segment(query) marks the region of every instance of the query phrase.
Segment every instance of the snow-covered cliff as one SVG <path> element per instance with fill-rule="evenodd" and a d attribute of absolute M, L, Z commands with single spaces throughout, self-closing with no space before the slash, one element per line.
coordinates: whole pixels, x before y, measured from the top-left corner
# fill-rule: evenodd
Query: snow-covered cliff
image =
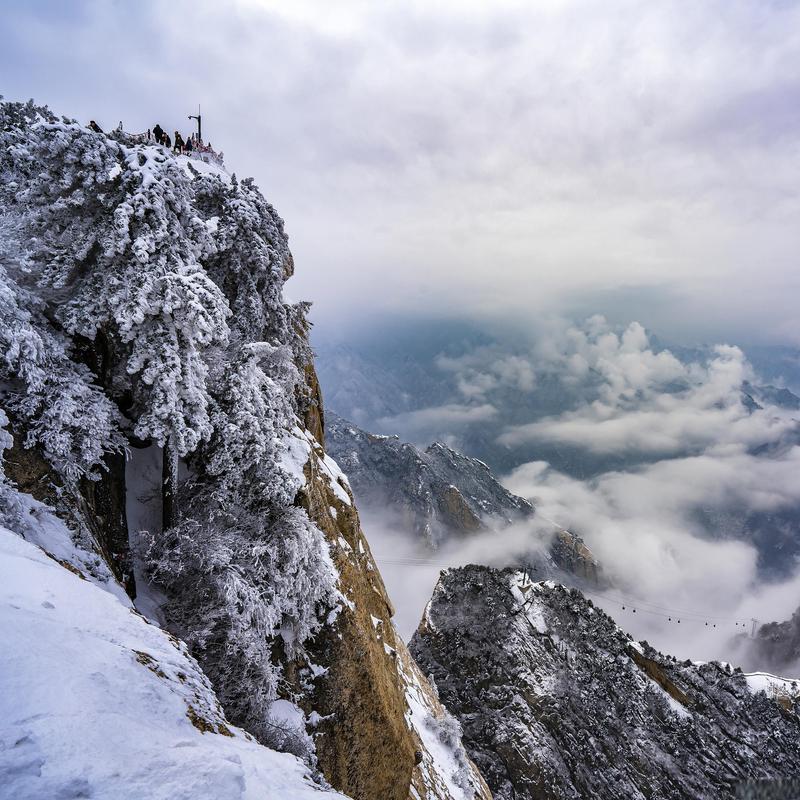
<path fill-rule="evenodd" d="M 192 745 L 199 729 L 210 770 L 216 762 L 240 760 L 232 791 L 213 796 L 294 796 L 252 776 L 274 767 L 297 779 L 299 798 L 310 774 L 359 800 L 489 798 L 488 789 L 464 754 L 457 732 L 392 628 L 391 605 L 370 555 L 346 479 L 324 449 L 324 419 L 309 344 L 304 305 L 284 302 L 283 283 L 295 269 L 281 219 L 252 183 L 121 134 L 101 135 L 32 104 L 0 103 L 0 524 L 29 543 L 11 541 L 4 561 L 22 557 L 51 567 L 36 572 L 43 582 L 52 581 L 59 603 L 94 607 L 102 619 L 89 631 L 54 613 L 36 631 L 58 665 L 56 648 L 107 639 L 116 624 L 126 623 L 117 643 L 123 654 L 101 666 L 89 654 L 69 667 L 92 696 L 88 723 L 97 737 L 135 722 L 102 706 L 130 679 L 134 692 L 172 696 L 170 711 L 160 712 L 158 701 L 141 707 L 137 724 L 157 730 L 167 716 L 166 749 Z M 101 797 L 111 765 L 97 763 L 108 753 L 58 747 L 59 734 L 37 724 L 36 758 L 60 781 L 80 770 L 87 791 Z M 38 695 L 31 685 L 18 697 L 14 720 L 59 711 L 58 686 Z M 23 609 L 35 608 L 40 589 L 18 582 L 18 605 L 4 616 L 4 642 L 25 630 Z M 13 685 L 30 662 L 3 661 L 3 685 Z M 61 520 L 68 535 L 55 537 L 36 521 L 44 513 Z M 209 712 L 183 712 L 194 689 L 184 691 L 179 672 L 198 690 L 198 702 Z M 151 625 L 125 608 L 124 589 Z M 14 726 L 4 732 L 4 753 L 16 745 Z M 32 767 L 27 787 L 48 786 Z M 97 585 L 86 588 L 69 572 L 81 572 Z M 296 753 L 306 766 L 273 750 Z M 19 763 L 0 763 L 9 776 Z M 201 786 L 201 771 L 186 786 Z"/>

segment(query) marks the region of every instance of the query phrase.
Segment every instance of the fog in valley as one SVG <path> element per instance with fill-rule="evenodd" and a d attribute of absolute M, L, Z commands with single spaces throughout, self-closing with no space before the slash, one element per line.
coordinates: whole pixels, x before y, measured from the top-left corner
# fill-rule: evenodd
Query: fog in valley
<path fill-rule="evenodd" d="M 450 332 L 440 351 L 434 336 L 422 350 L 394 336 L 381 343 L 356 341 L 320 353 L 321 373 L 333 407 L 367 429 L 423 445 L 437 439 L 487 462 L 508 489 L 532 502 L 538 511 L 533 521 L 445 542 L 435 553 L 422 546 L 394 512 L 363 511 L 365 527 L 397 608 L 401 634 L 411 636 L 441 568 L 469 563 L 516 565 L 533 549 L 544 547 L 556 529 L 566 528 L 582 536 L 613 586 L 589 595 L 625 629 L 668 653 L 698 659 L 737 660 L 736 636 L 749 636 L 754 622 L 789 619 L 800 603 L 796 528 L 800 514 L 800 450 L 797 430 L 800 402 L 786 386 L 796 386 L 797 372 L 783 350 L 773 353 L 771 380 L 780 385 L 768 384 L 736 344 L 670 348 L 636 321 L 620 327 L 597 315 L 577 323 L 558 318 L 511 336 L 491 329 Z M 370 398 L 343 379 L 355 363 L 375 388 Z"/>

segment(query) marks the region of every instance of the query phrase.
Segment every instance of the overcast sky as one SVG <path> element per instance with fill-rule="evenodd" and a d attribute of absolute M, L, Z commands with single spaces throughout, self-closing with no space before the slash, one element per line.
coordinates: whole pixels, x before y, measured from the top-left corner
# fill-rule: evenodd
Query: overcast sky
<path fill-rule="evenodd" d="M 521 316 L 574 309 L 636 319 L 672 338 L 800 341 L 797 307 L 800 234 L 800 4 L 789 2 L 629 2 L 359 3 L 175 0 L 167 2 L 30 2 L 4 3 L 0 93 L 11 99 L 36 98 L 62 113 L 113 128 L 120 119 L 134 132 L 159 123 L 168 130 L 189 130 L 188 115 L 202 102 L 206 138 L 225 153 L 228 166 L 240 176 L 253 175 L 285 220 L 298 266 L 289 295 L 315 301 L 317 318 L 333 324 L 380 312 Z"/>

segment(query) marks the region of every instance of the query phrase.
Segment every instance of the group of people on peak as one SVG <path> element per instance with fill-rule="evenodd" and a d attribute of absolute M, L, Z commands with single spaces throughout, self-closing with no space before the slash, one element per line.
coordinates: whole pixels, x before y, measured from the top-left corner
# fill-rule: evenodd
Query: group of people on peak
<path fill-rule="evenodd" d="M 153 128 L 142 134 L 129 134 L 138 143 L 154 143 L 163 146 L 177 154 L 195 155 L 204 159 L 209 157 L 220 162 L 222 158 L 222 153 L 215 153 L 210 143 L 204 143 L 195 132 L 184 137 L 176 130 L 173 138 L 157 123 Z M 87 127 L 95 133 L 103 133 L 102 129 L 95 120 L 90 120 Z M 119 133 L 123 133 L 123 125 L 121 121 L 117 129 Z"/>
<path fill-rule="evenodd" d="M 194 150 L 202 148 L 203 144 L 194 133 L 190 134 L 184 139 L 176 129 L 173 139 L 158 123 L 152 129 L 147 131 L 147 140 L 162 145 L 176 153 L 190 153 Z M 210 143 L 204 147 L 211 149 Z"/>

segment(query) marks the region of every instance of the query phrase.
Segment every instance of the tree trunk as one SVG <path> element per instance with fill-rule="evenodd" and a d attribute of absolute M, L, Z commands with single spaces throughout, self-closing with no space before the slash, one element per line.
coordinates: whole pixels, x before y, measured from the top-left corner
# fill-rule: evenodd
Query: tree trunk
<path fill-rule="evenodd" d="M 178 453 L 171 439 L 167 439 L 162 450 L 162 529 L 166 530 L 176 525 L 178 521 Z"/>

